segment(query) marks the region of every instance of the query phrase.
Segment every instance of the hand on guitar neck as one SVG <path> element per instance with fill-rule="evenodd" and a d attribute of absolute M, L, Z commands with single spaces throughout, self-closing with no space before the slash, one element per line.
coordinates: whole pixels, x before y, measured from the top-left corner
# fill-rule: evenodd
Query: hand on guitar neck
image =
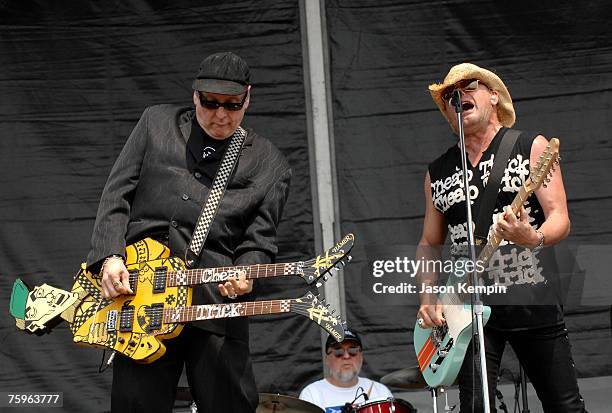
<path fill-rule="evenodd" d="M 540 237 L 536 231 L 529 222 L 529 215 L 522 205 L 518 214 L 514 213 L 511 206 L 509 205 L 504 208 L 503 213 L 499 214 L 497 221 L 494 227 L 494 231 L 497 236 L 522 247 L 533 248 L 537 246 L 540 242 Z"/>
<path fill-rule="evenodd" d="M 246 278 L 246 271 L 242 270 L 241 269 L 238 279 L 234 277 L 230 277 L 226 283 L 222 284 L 218 284 L 218 289 L 221 295 L 231 298 L 235 298 L 237 297 L 251 292 L 253 288 L 253 280 Z"/>

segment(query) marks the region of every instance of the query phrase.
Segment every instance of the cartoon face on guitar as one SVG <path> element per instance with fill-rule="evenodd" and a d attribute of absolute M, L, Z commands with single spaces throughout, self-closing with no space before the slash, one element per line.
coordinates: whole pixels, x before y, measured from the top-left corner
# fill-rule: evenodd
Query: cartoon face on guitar
<path fill-rule="evenodd" d="M 44 328 L 47 322 L 59 315 L 77 300 L 78 295 L 44 284 L 34 288 L 28 295 L 25 311 L 25 327 L 28 331 L 33 332 Z"/>

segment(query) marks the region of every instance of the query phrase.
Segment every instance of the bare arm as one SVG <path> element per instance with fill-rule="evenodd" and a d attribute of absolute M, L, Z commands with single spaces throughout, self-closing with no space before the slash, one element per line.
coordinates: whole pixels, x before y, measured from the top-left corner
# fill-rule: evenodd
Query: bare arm
<path fill-rule="evenodd" d="M 428 172 L 425 177 L 424 187 L 425 201 L 425 212 L 422 235 L 418 245 L 416 259 L 426 262 L 441 259 L 440 248 L 444 243 L 447 235 L 447 231 L 446 221 L 443 215 L 434 207 L 432 198 L 431 187 L 431 180 Z M 422 327 L 430 327 L 434 325 L 442 325 L 444 321 L 442 314 L 442 308 L 437 302 L 437 296 L 434 294 L 420 293 L 419 297 L 421 303 L 417 317 L 423 319 Z M 418 288 L 420 291 L 422 285 L 437 285 L 438 275 L 436 272 L 426 272 L 422 271 L 417 274 Z"/>
<path fill-rule="evenodd" d="M 560 167 L 557 165 L 546 187 L 542 186 L 535 191 L 535 195 L 542 207 L 545 218 L 544 222 L 539 229 L 544 235 L 544 245 L 554 245 L 567 237 L 570 231 L 570 223 L 567 205 L 567 201 Z M 540 237 L 536 231 L 528 222 L 525 210 L 521 210 L 519 219 L 507 207 L 503 217 L 498 221 L 496 231 L 504 238 L 518 245 L 531 248 L 539 245 Z M 530 165 L 536 165 L 540 156 L 544 151 L 548 143 L 546 138 L 540 135 L 533 140 L 530 156 Z"/>

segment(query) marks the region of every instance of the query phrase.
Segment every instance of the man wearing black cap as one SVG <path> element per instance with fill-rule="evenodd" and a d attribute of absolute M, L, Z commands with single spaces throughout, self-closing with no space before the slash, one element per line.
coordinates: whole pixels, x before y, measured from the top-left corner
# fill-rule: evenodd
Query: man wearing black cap
<path fill-rule="evenodd" d="M 127 271 L 123 262 L 126 246 L 147 236 L 156 239 L 169 247 L 173 255 L 184 257 L 200 213 L 227 147 L 239 128 L 250 101 L 251 84 L 249 67 L 243 59 L 231 52 L 213 54 L 202 61 L 199 72 L 193 83 L 193 108 L 170 105 L 160 105 L 147 108 L 136 125 L 112 169 L 101 198 L 87 261 L 89 269 L 100 269 L 103 295 L 107 298 L 130 293 Z M 113 412 L 171 412 L 177 387 L 184 363 L 194 400 L 201 412 L 255 412 L 258 397 L 252 370 L 248 340 L 248 322 L 246 317 L 195 322 L 185 327 L 177 338 L 165 341 L 167 353 L 152 364 L 138 364 L 120 355 L 114 359 L 111 407 Z M 276 231 L 288 193 L 291 171 L 283 155 L 267 140 L 247 129 L 241 152 L 207 236 L 202 252 L 192 267 L 213 267 L 271 262 L 277 253 Z M 219 285 L 194 287 L 193 304 L 223 303 L 252 291 L 252 282 L 242 276 Z"/>
<path fill-rule="evenodd" d="M 325 378 L 310 384 L 304 388 L 298 397 L 315 404 L 324 409 L 326 413 L 339 413 L 347 403 L 355 405 L 363 404 L 368 401 L 383 400 L 393 397 L 388 388 L 382 384 L 359 376 L 363 361 L 362 342 L 357 333 L 351 330 L 345 330 L 345 339 L 339 343 L 330 335 L 327 339 L 325 347 L 326 355 L 325 362 L 328 372 Z"/>

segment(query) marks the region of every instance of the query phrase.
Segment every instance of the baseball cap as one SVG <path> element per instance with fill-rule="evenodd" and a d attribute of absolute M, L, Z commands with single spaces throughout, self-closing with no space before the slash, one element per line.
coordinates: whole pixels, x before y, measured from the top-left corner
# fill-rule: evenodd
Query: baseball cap
<path fill-rule="evenodd" d="M 348 329 L 344 329 L 344 339 L 342 343 L 346 341 L 356 341 L 363 350 L 363 346 L 361 340 L 357 334 L 357 333 L 352 330 Z M 326 341 L 325 348 L 326 353 L 328 349 L 333 345 L 337 343 L 336 339 L 331 335 L 329 335 Z"/>
<path fill-rule="evenodd" d="M 219 52 L 206 57 L 201 63 L 198 74 L 193 82 L 193 90 L 229 95 L 239 95 L 245 92 L 250 82 L 250 70 L 246 62 L 239 56 L 231 52 Z"/>

